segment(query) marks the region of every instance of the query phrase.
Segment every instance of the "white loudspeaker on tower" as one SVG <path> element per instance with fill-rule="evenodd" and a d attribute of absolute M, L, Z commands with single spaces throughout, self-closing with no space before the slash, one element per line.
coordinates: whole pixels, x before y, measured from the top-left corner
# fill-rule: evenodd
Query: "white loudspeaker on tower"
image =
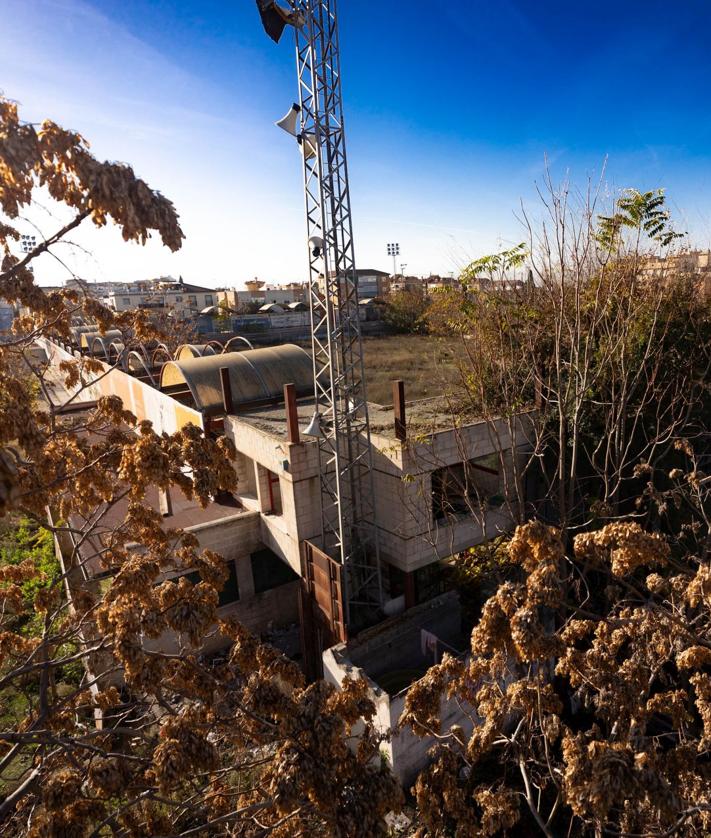
<path fill-rule="evenodd" d="M 299 120 L 299 114 L 301 109 L 299 105 L 293 104 L 292 106 L 284 117 L 275 123 L 275 125 L 291 135 L 295 137 L 299 136 L 298 124 Z"/>
<path fill-rule="evenodd" d="M 310 159 L 316 156 L 317 151 L 316 136 L 312 133 L 302 133 L 297 138 L 302 148 L 302 153 L 305 155 L 306 159 Z"/>
<path fill-rule="evenodd" d="M 320 414 L 317 412 L 315 412 L 308 426 L 302 433 L 306 436 L 317 437 L 321 435 L 320 420 Z"/>

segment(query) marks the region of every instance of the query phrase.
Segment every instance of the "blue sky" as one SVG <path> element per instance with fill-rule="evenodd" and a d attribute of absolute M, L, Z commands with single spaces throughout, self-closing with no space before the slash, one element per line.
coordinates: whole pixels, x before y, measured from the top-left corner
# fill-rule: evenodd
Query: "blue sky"
<path fill-rule="evenodd" d="M 535 191 L 548 156 L 555 180 L 568 175 L 581 186 L 607 162 L 606 187 L 666 188 L 672 206 L 695 245 L 711 246 L 711 109 L 709 105 L 711 5 L 707 0 L 592 2 L 502 0 L 496 3 L 340 0 L 340 20 L 345 103 L 357 261 L 361 267 L 391 268 L 385 242 L 399 241 L 408 273 L 456 272 L 467 260 L 523 238 L 516 214 L 522 200 L 535 211 Z M 0 89 L 20 102 L 26 119 L 51 118 L 86 135 L 98 157 L 129 161 L 141 176 L 176 202 L 188 239 L 182 251 L 173 256 L 154 243 L 145 248 L 123 244 L 115 231 L 83 231 L 64 255 L 88 279 L 135 279 L 169 272 L 206 285 L 237 285 L 254 276 L 279 283 L 302 278 L 306 267 L 299 153 L 288 137 L 273 126 L 296 95 L 293 44 L 287 33 L 278 47 L 263 35 L 253 0 L 96 0 L 3 0 L 0 33 Z M 37 268 L 40 282 L 60 280 L 61 267 L 48 259 Z M 40 208 L 31 217 L 44 230 L 51 230 L 52 219 Z"/>

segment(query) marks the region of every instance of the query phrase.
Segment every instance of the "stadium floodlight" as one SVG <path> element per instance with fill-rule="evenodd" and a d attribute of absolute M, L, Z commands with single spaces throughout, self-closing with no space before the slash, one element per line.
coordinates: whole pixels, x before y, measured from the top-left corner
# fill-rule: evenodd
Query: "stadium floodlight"
<path fill-rule="evenodd" d="M 393 276 L 395 276 L 397 272 L 396 259 L 400 254 L 400 247 L 399 243 L 394 242 L 387 244 L 387 254 L 393 258 Z"/>
<path fill-rule="evenodd" d="M 20 245 L 22 253 L 28 254 L 34 251 L 37 245 L 36 237 L 34 235 L 22 234 L 20 240 Z"/>

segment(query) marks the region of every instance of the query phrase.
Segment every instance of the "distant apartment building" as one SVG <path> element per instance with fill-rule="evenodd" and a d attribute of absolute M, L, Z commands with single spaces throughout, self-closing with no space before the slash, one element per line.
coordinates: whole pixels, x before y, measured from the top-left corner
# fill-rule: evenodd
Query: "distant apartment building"
<path fill-rule="evenodd" d="M 369 299 L 382 297 L 387 294 L 390 288 L 390 275 L 386 272 L 381 271 L 374 269 L 356 269 L 356 273 L 358 280 L 358 295 L 359 299 Z"/>
<path fill-rule="evenodd" d="M 683 274 L 692 275 L 697 278 L 697 286 L 703 299 L 711 300 L 711 251 L 695 250 L 664 257 L 652 257 L 646 260 L 640 272 L 642 276 L 648 279 L 663 280 L 667 276 Z"/>
<path fill-rule="evenodd" d="M 215 304 L 217 299 L 215 290 L 187 283 L 181 277 L 178 281 L 170 278 L 135 283 L 112 289 L 106 299 L 109 306 L 118 312 L 134 309 L 151 309 L 172 311 L 180 316 L 192 316 Z"/>
<path fill-rule="evenodd" d="M 217 291 L 217 298 L 218 304 L 222 304 L 234 311 L 239 311 L 240 307 L 246 304 L 253 304 L 266 305 L 270 304 L 285 305 L 307 301 L 307 288 L 306 283 L 293 282 L 283 285 L 268 285 L 264 282 L 256 278 L 245 283 L 245 290 L 229 289 L 221 289 Z"/>
<path fill-rule="evenodd" d="M 422 278 L 415 276 L 394 275 L 389 284 L 389 292 L 396 293 L 406 291 L 412 293 L 416 293 L 420 294 L 425 293 L 426 287 L 426 283 Z"/>
<path fill-rule="evenodd" d="M 294 303 L 308 303 L 308 284 L 304 282 L 293 282 L 282 285 L 269 285 L 256 278 L 245 283 L 245 290 L 229 289 L 221 289 L 217 292 L 217 302 L 237 312 L 243 305 L 257 303 L 261 306 L 275 304 L 282 306 Z M 367 300 L 381 297 L 389 291 L 390 277 L 388 273 L 374 269 L 356 269 L 358 280 L 358 300 Z"/>
<path fill-rule="evenodd" d="M 285 287 L 273 286 L 275 287 L 266 287 L 264 290 L 264 303 L 267 304 L 287 305 L 294 302 L 301 302 L 301 297 L 295 299 L 293 291 Z"/>
<path fill-rule="evenodd" d="M 78 291 L 80 294 L 103 300 L 109 298 L 112 293 L 127 287 L 126 283 L 118 282 L 101 282 L 91 281 L 73 278 L 65 282 L 65 289 Z"/>
<path fill-rule="evenodd" d="M 457 289 L 461 287 L 461 283 L 458 278 L 451 276 L 444 277 L 437 275 L 431 275 L 422 281 L 427 294 L 442 290 Z"/>
<path fill-rule="evenodd" d="M 15 309 L 13 305 L 4 300 L 0 300 L 0 342 L 2 342 L 3 336 L 8 334 L 10 332 L 15 315 Z"/>

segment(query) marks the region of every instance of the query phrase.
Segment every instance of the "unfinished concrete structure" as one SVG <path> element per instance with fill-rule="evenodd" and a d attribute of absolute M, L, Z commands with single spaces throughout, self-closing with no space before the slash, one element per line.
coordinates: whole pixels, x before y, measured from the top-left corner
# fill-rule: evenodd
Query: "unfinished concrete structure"
<path fill-rule="evenodd" d="M 166 526 L 194 531 L 201 545 L 222 554 L 230 565 L 230 579 L 221 600 L 222 614 L 234 616 L 257 633 L 271 640 L 280 635 L 281 646 L 294 655 L 297 623 L 304 668 L 313 678 L 323 675 L 336 683 L 361 672 L 370 679 L 382 727 L 392 724 L 401 710 L 407 686 L 422 674 L 429 659 L 421 654 L 423 629 L 454 653 L 466 647 L 456 597 L 443 595 L 439 563 L 447 557 L 513 528 L 513 520 L 506 496 L 517 462 L 526 455 L 521 446 L 512 449 L 507 422 L 472 418 L 454 427 L 451 406 L 439 398 L 405 404 L 403 385 L 395 386 L 393 406 L 370 405 L 374 484 L 385 600 L 380 624 L 359 637 L 349 639 L 342 610 L 339 566 L 316 546 L 321 532 L 317 443 L 304 433 L 313 415 L 311 357 L 295 345 L 217 354 L 187 352 L 146 372 L 106 361 L 101 346 L 78 333 L 74 345 L 47 340 L 43 344 L 50 366 L 89 355 L 101 360 L 101 372 L 85 373 L 84 399 L 116 394 L 137 418 L 150 420 L 157 431 L 172 432 L 191 422 L 212 435 L 225 434 L 233 441 L 237 454 L 234 463 L 239 483 L 234 497 L 217 499 L 204 511 L 175 492 L 167 508 L 157 492 L 151 502 L 165 513 Z M 390 743 L 390 756 L 395 771 L 405 783 L 424 759 L 428 745 L 403 732 Z M 101 580 L 100 566 L 86 550 L 100 553 L 101 545 L 90 539 L 85 549 L 86 573 L 79 584 Z M 143 358 L 157 358 L 155 350 L 134 349 Z"/>

